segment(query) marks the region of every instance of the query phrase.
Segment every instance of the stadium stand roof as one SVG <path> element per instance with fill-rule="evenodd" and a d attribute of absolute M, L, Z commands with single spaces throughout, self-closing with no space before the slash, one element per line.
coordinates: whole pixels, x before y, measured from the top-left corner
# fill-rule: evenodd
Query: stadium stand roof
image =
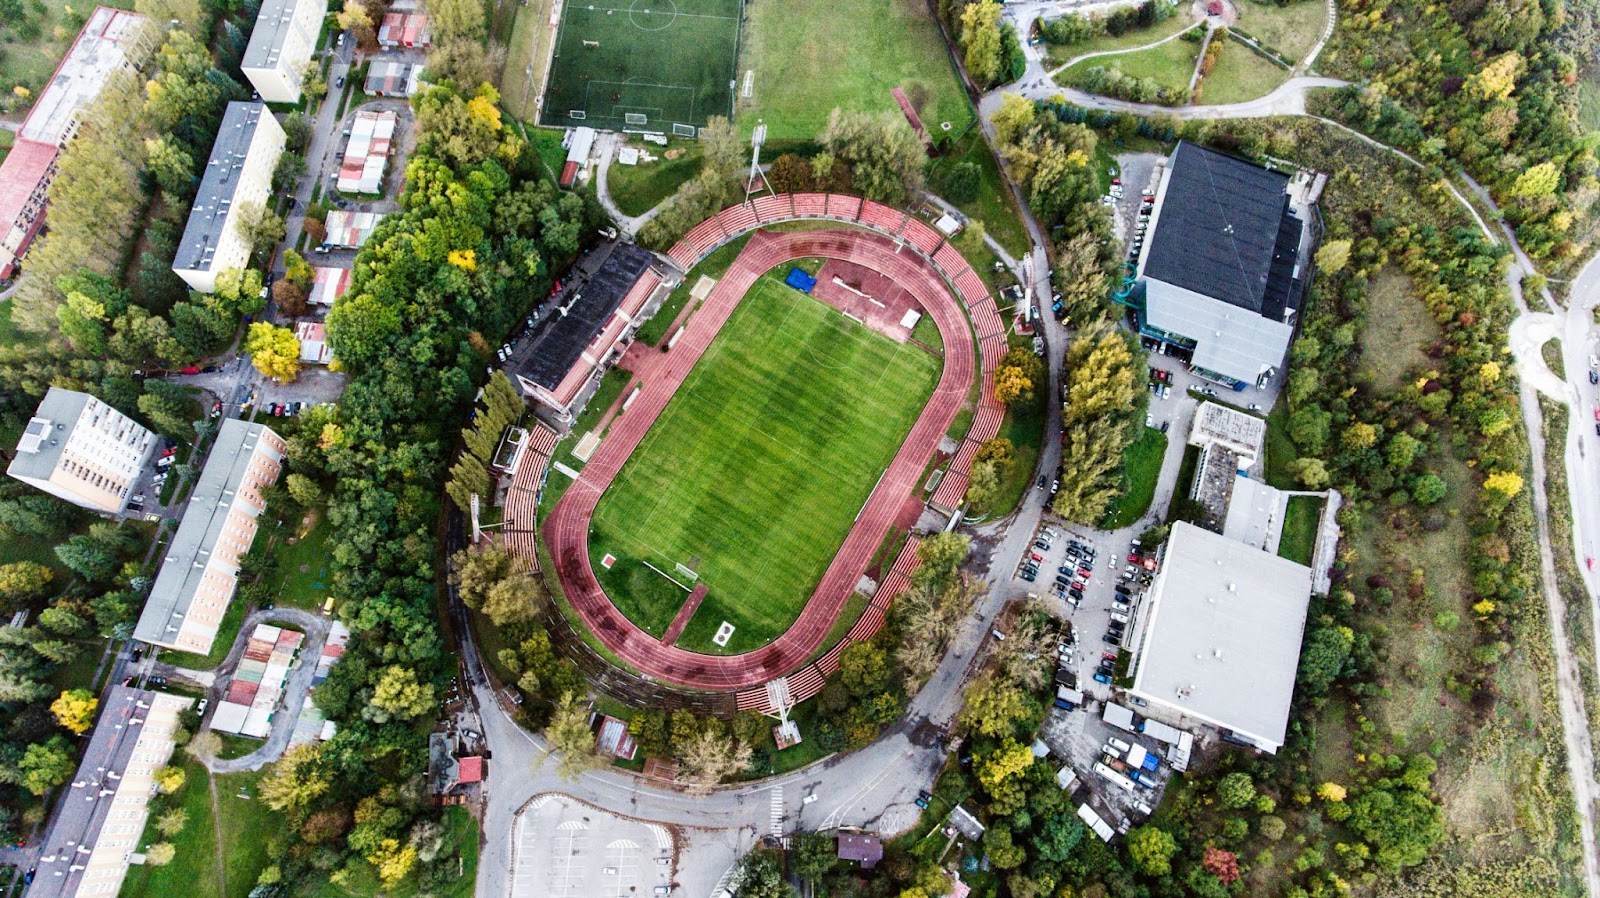
<path fill-rule="evenodd" d="M 564 306 L 554 312 L 543 329 L 519 348 L 515 372 L 546 390 L 554 390 L 577 362 L 635 284 L 655 260 L 650 252 L 630 243 L 617 243 L 600 269 L 575 294 Z"/>

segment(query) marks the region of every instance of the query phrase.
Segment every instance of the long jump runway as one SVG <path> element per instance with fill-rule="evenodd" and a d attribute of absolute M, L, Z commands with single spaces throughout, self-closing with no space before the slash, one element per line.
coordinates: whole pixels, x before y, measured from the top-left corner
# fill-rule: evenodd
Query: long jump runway
<path fill-rule="evenodd" d="M 972 388 L 976 374 L 974 339 L 961 303 L 930 263 L 908 248 L 897 253 L 894 241 L 862 231 L 843 230 L 756 233 L 690 321 L 670 354 L 610 432 L 542 526 L 565 594 L 584 622 L 606 647 L 647 675 L 680 686 L 719 691 L 749 688 L 786 674 L 804 663 L 820 646 L 908 497 L 914 495 L 922 474 Z M 883 274 L 908 290 L 934 321 L 945 343 L 944 367 L 935 390 L 795 623 L 775 641 L 755 651 L 733 656 L 704 655 L 668 645 L 640 629 L 612 604 L 593 573 L 588 548 L 589 524 L 600 498 L 758 277 L 779 264 L 811 256 L 859 264 Z"/>

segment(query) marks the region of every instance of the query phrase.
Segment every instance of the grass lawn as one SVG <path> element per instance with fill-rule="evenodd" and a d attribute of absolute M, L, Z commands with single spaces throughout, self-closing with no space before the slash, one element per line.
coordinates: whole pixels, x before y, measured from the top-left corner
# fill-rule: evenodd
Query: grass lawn
<path fill-rule="evenodd" d="M 592 430 L 632 379 L 632 374 L 618 367 L 607 371 L 595 393 L 576 420 L 571 433 L 573 438 L 559 444 L 554 459 L 575 470 L 581 470 L 584 464 L 571 454 L 582 436 Z M 557 479 L 566 483 L 566 476 L 556 471 L 552 476 L 552 483 Z"/>
<path fill-rule="evenodd" d="M 943 351 L 943 339 L 937 325 L 930 316 L 924 315 L 918 321 L 912 330 L 910 338 L 936 351 Z"/>
<path fill-rule="evenodd" d="M 583 125 L 620 130 L 626 127 L 671 133 L 673 124 L 700 126 L 713 115 L 732 115 L 731 81 L 736 78 L 742 0 L 636 0 L 630 3 L 564 3 L 542 118 L 543 124 L 564 126 Z M 643 116 L 629 122 L 628 116 Z"/>
<path fill-rule="evenodd" d="M 1564 364 L 1561 349 L 1561 342 L 1557 339 L 1553 339 L 1544 343 L 1541 348 L 1541 357 L 1553 373 L 1559 378 L 1565 379 Z"/>
<path fill-rule="evenodd" d="M 1440 329 L 1427 307 L 1413 291 L 1410 278 L 1395 266 L 1386 266 L 1373 275 L 1368 285 L 1366 316 L 1359 342 L 1363 348 L 1359 369 L 1381 389 L 1395 389 L 1407 383 L 1414 372 L 1433 365 L 1423 349 L 1441 336 Z"/>
<path fill-rule="evenodd" d="M 671 148 L 685 151 L 676 159 L 661 158 L 654 162 L 629 166 L 613 161 L 608 170 L 607 186 L 612 198 L 623 213 L 632 216 L 643 214 L 670 196 L 683 184 L 698 174 L 701 166 L 701 149 L 698 143 L 679 141 Z M 654 155 L 661 155 L 660 147 L 647 145 Z"/>
<path fill-rule="evenodd" d="M 246 602 L 235 595 L 220 624 L 210 652 L 205 655 L 162 649 L 159 654 L 161 661 L 194 670 L 210 670 L 220 664 L 226 656 L 238 634 L 248 610 Z"/>
<path fill-rule="evenodd" d="M 982 222 L 986 231 L 1016 259 L 1028 251 L 1029 240 L 1013 198 L 1002 179 L 995 158 L 975 128 L 958 143 L 955 150 L 930 164 L 929 183 L 937 190 L 945 173 L 956 166 L 968 162 L 977 164 L 982 175 L 976 198 L 969 202 L 954 204 L 968 217 Z"/>
<path fill-rule="evenodd" d="M 1293 496 L 1289 499 L 1278 552 L 1279 556 L 1309 566 L 1312 560 L 1321 511 L 1322 499 L 1310 496 Z"/>
<path fill-rule="evenodd" d="M 1243 0 L 1235 5 L 1239 12 L 1238 26 L 1265 46 L 1274 49 L 1294 62 L 1299 62 L 1312 48 L 1325 26 L 1326 10 L 1324 4 L 1315 0 L 1296 0 L 1285 6 L 1259 0 Z"/>
<path fill-rule="evenodd" d="M 1600 80 L 1593 78 L 1585 78 L 1578 81 L 1578 118 L 1590 132 L 1600 131 Z"/>
<path fill-rule="evenodd" d="M 526 0 L 516 10 L 506 57 L 500 80 L 502 105 L 518 119 L 532 122 L 537 112 L 537 102 L 544 89 L 543 79 L 553 31 L 548 25 L 554 0 Z"/>
<path fill-rule="evenodd" d="M 1196 102 L 1202 104 L 1221 104 L 1247 101 L 1266 95 L 1289 77 L 1289 72 L 1237 41 L 1229 40 L 1213 70 L 1202 81 Z"/>
<path fill-rule="evenodd" d="M 1174 95 L 1182 97 L 1187 89 L 1198 57 L 1199 43 L 1176 39 L 1150 49 L 1080 61 L 1065 70 L 1061 76 L 1067 84 L 1077 85 L 1087 70 L 1095 67 L 1116 68 L 1131 77 L 1151 79 Z"/>
<path fill-rule="evenodd" d="M 0 162 L 2 162 L 8 154 L 16 139 L 14 132 L 0 128 Z M 9 320 L 10 314 L 8 310 L 5 317 Z"/>
<path fill-rule="evenodd" d="M 1265 444 L 1265 479 L 1269 485 L 1279 489 L 1297 489 L 1300 485 L 1294 476 L 1289 473 L 1290 465 L 1298 458 L 1296 449 L 1288 433 L 1288 403 L 1280 401 L 1268 416 Z"/>
<path fill-rule="evenodd" d="M 1168 441 L 1167 435 L 1154 428 L 1144 427 L 1124 451 L 1124 475 L 1122 491 L 1101 526 L 1105 530 L 1114 530 L 1134 524 L 1149 508 L 1154 496 Z"/>
<path fill-rule="evenodd" d="M 162 867 L 131 866 L 121 893 L 122 898 L 166 898 L 175 894 L 191 898 L 245 898 L 268 863 L 267 846 L 284 822 L 255 798 L 255 787 L 261 772 L 229 774 L 216 777 L 218 815 L 214 818 L 205 767 L 179 753 L 172 761 L 187 773 L 187 783 L 177 797 L 177 805 L 188 811 L 188 823 L 172 841 L 177 850 L 173 863 Z M 164 839 L 156 829 L 154 813 L 139 844 L 142 848 Z M 217 850 L 222 849 L 222 870 L 227 886 L 218 881 Z"/>
<path fill-rule="evenodd" d="M 951 123 L 950 134 L 961 133 L 975 117 L 954 72 L 940 32 L 927 4 L 919 0 L 789 0 L 785 2 L 754 2 L 746 9 L 749 19 L 737 72 L 741 90 L 746 71 L 755 71 L 752 99 L 739 98 L 740 124 L 746 133 L 762 118 L 772 138 L 812 138 L 822 131 L 832 109 L 874 112 L 899 111 L 890 90 L 903 88 L 931 135 L 944 135 L 943 122 Z"/>
<path fill-rule="evenodd" d="M 1150 28 L 1134 29 L 1117 36 L 1106 35 L 1085 41 L 1063 46 L 1050 45 L 1047 52 L 1047 67 L 1054 69 L 1080 56 L 1090 53 L 1128 50 L 1148 45 L 1185 31 L 1194 26 L 1193 20 L 1186 16 L 1168 20 Z"/>
<path fill-rule="evenodd" d="M 459 875 L 449 882 L 440 884 L 426 893 L 433 898 L 471 898 L 474 891 L 478 858 L 479 826 L 464 807 L 451 807 L 444 810 L 445 840 L 446 846 L 441 853 L 442 858 L 457 854 L 462 858 L 457 868 Z M 371 865 L 356 864 L 354 877 L 342 887 L 325 880 L 318 889 L 303 894 L 324 898 L 408 898 L 419 894 L 417 879 L 414 875 L 394 889 L 382 889 Z"/>
<path fill-rule="evenodd" d="M 768 643 L 792 623 L 843 540 L 865 500 L 930 395 L 940 369 L 939 361 L 916 347 L 895 342 L 851 322 L 840 313 L 766 275 L 755 284 L 600 501 L 594 517 L 591 549 L 601 581 L 618 607 L 648 632 L 662 634 L 688 593 L 644 565 L 645 560 L 688 584 L 692 578 L 674 569 L 679 563 L 694 569 L 710 591 L 678 644 L 693 651 L 742 653 Z M 724 619 L 739 628 L 727 647 L 717 648 L 710 639 Z M 609 572 L 597 564 L 608 551 L 620 559 Z"/>
<path fill-rule="evenodd" d="M 331 534 L 331 526 L 319 515 L 309 532 L 292 543 L 285 539 L 276 539 L 272 548 L 277 560 L 276 585 L 273 598 L 276 604 L 310 611 L 320 611 L 328 596 L 329 566 L 328 538 Z"/>
<path fill-rule="evenodd" d="M 652 318 L 639 329 L 636 338 L 641 343 L 654 346 L 659 345 L 668 335 L 668 330 L 690 299 L 691 290 L 702 276 L 720 279 L 749 240 L 749 235 L 744 235 L 715 250 L 685 276 L 684 280 L 673 291 Z"/>
<path fill-rule="evenodd" d="M 527 128 L 525 132 L 530 142 L 541 160 L 552 183 L 557 181 L 564 165 L 567 151 L 561 146 L 563 131 L 540 128 Z"/>

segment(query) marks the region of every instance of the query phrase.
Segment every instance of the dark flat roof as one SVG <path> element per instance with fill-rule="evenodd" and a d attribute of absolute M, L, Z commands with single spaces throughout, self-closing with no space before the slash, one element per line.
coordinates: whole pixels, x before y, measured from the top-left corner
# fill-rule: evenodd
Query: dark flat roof
<path fill-rule="evenodd" d="M 261 117 L 270 114 L 263 103 L 235 101 L 228 104 L 193 204 L 174 262 L 174 270 L 207 270 L 227 226 L 229 214 L 254 135 Z"/>
<path fill-rule="evenodd" d="M 560 307 L 554 310 L 541 328 L 516 351 L 510 367 L 519 375 L 548 390 L 554 390 L 566 376 L 630 291 L 654 260 L 653 254 L 631 243 L 613 243 L 609 256 L 587 281 L 563 294 Z"/>
<path fill-rule="evenodd" d="M 1298 221 L 1290 215 L 1286 190 L 1289 178 L 1241 159 L 1182 141 L 1172 155 L 1170 174 L 1148 249 L 1143 275 L 1282 321 L 1290 290 L 1285 280 L 1293 268 L 1299 234 Z M 1287 248 L 1287 267 L 1273 261 Z M 1294 222 L 1293 239 L 1283 246 L 1290 222 Z"/>

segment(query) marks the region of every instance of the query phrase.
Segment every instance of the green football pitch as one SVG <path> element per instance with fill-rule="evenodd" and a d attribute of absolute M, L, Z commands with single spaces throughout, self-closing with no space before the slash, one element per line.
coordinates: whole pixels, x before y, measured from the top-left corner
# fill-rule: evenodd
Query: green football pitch
<path fill-rule="evenodd" d="M 563 126 L 586 125 L 599 128 L 674 133 L 674 125 L 698 128 L 714 115 L 731 116 L 743 0 L 574 0 L 564 5 L 542 116 L 543 124 Z"/>
<path fill-rule="evenodd" d="M 610 598 L 625 615 L 652 634 L 662 635 L 689 595 L 666 576 L 692 587 L 693 571 L 709 591 L 676 644 L 692 651 L 721 654 L 748 652 L 773 640 L 793 623 L 844 540 L 862 506 L 931 395 L 941 369 L 939 360 L 924 350 L 879 335 L 769 275 L 756 282 L 601 499 L 594 515 L 589 551 L 596 563 L 609 552 L 618 559 L 610 571 L 594 566 Z M 725 648 L 711 642 L 723 620 L 737 627 Z"/>

